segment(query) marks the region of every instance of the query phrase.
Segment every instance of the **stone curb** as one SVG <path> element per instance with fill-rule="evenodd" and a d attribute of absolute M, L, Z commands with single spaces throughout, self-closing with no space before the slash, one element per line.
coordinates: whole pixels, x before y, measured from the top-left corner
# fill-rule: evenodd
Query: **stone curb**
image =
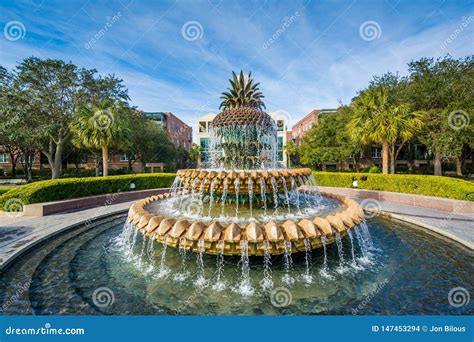
<path fill-rule="evenodd" d="M 409 218 L 403 215 L 391 213 L 392 212 L 382 210 L 380 213 L 381 215 L 401 221 L 413 224 L 420 227 L 433 232 L 449 239 L 462 245 L 472 251 L 474 251 L 474 244 L 449 232 L 429 224 L 421 222 L 417 220 Z"/>
<path fill-rule="evenodd" d="M 98 206 L 104 206 L 126 202 L 154 195 L 164 193 L 170 189 L 168 188 L 159 188 L 157 189 L 150 189 L 135 191 L 131 191 L 107 194 L 76 198 L 67 200 L 30 204 L 24 206 L 24 211 L 23 215 L 39 217 L 72 210 L 80 210 Z"/>

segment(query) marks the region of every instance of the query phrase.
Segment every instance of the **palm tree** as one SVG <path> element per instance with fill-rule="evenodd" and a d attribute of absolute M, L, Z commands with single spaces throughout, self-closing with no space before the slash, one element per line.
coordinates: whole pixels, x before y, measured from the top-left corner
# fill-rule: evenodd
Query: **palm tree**
<path fill-rule="evenodd" d="M 228 79 L 232 87 L 227 88 L 227 91 L 222 93 L 220 109 L 226 109 L 246 107 L 256 108 L 260 110 L 266 108 L 263 100 L 264 96 L 258 87 L 260 83 L 256 83 L 255 84 L 250 71 L 246 78 L 241 70 L 239 75 L 232 71 L 232 79 Z"/>
<path fill-rule="evenodd" d="M 101 150 L 102 154 L 103 168 L 103 176 L 108 176 L 108 160 L 109 148 L 114 147 L 118 147 L 125 144 L 129 137 L 130 130 L 128 116 L 124 107 L 120 104 L 115 103 L 107 99 L 94 106 L 80 106 L 71 125 L 71 130 L 73 134 L 72 141 L 75 146 Z"/>
<path fill-rule="evenodd" d="M 406 103 L 394 105 L 389 102 L 389 91 L 385 84 L 365 90 L 354 99 L 354 114 L 348 125 L 349 132 L 353 140 L 358 140 L 364 144 L 377 143 L 382 144 L 382 168 L 384 174 L 388 174 L 389 168 L 389 153 L 391 157 L 391 170 L 393 174 L 395 170 L 395 159 L 404 143 L 411 138 L 422 127 L 423 123 L 419 112 L 412 113 Z M 401 146 L 395 151 L 395 145 L 397 141 L 401 141 Z"/>

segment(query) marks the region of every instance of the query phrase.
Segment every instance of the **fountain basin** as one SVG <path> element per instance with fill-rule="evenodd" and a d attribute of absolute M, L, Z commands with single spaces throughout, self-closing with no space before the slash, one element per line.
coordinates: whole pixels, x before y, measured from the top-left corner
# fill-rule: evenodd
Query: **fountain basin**
<path fill-rule="evenodd" d="M 290 246 L 291 252 L 305 251 L 309 243 L 310 248 L 314 249 L 334 242 L 363 220 L 364 214 L 362 207 L 354 200 L 341 196 L 323 193 L 322 195 L 336 199 L 342 203 L 343 209 L 335 214 L 322 217 L 313 217 L 296 220 L 287 220 L 281 223 L 270 221 L 262 223 L 253 222 L 240 226 L 236 223 L 225 224 L 215 220 L 209 223 L 198 220 L 179 219 L 157 215 L 147 210 L 147 206 L 151 203 L 169 198 L 171 194 L 166 194 L 148 197 L 133 204 L 128 212 L 128 220 L 137 229 L 146 236 L 166 245 L 208 254 L 241 255 L 243 247 L 249 255 L 263 255 L 267 253 L 273 255 L 284 254 Z M 182 195 L 188 191 L 184 190 L 178 194 Z"/>

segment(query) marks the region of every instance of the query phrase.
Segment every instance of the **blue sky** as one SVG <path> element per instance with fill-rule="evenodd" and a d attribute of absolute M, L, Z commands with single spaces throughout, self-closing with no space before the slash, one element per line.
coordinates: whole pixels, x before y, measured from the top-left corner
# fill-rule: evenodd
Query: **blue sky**
<path fill-rule="evenodd" d="M 208 112 L 218 112 L 220 93 L 225 90 L 231 71 L 243 69 L 252 71 L 266 97 L 267 111 L 279 111 L 287 114 L 293 123 L 313 109 L 337 107 L 339 100 L 346 104 L 376 74 L 392 71 L 406 72 L 406 63 L 424 56 L 435 57 L 450 54 L 456 57 L 463 57 L 474 52 L 474 1 L 383 1 L 312 1 L 306 0 L 284 1 L 227 1 L 223 0 L 187 1 L 145 1 L 131 0 L 109 1 L 54 1 L 32 0 L 20 1 L 0 0 L 0 23 L 3 29 L 0 38 L 0 64 L 11 69 L 24 58 L 33 55 L 44 58 L 60 58 L 88 68 L 96 68 L 101 74 L 113 73 L 122 78 L 129 91 L 132 104 L 146 111 L 171 111 L 195 127 L 197 117 Z M 20 28 L 20 38 L 6 29 L 14 24 Z"/>

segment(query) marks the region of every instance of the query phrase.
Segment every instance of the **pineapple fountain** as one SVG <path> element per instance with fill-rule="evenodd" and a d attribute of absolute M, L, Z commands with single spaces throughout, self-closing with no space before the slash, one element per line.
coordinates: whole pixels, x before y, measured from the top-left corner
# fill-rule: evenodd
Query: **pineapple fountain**
<path fill-rule="evenodd" d="M 248 107 L 228 109 L 218 114 L 211 123 L 209 160 L 207 169 L 193 169 L 179 170 L 175 180 L 169 192 L 140 200 L 132 205 L 128 214 L 128 221 L 138 232 L 167 246 L 203 253 L 223 255 L 270 255 L 287 254 L 323 247 L 334 242 L 340 243 L 342 236 L 349 234 L 352 240 L 351 230 L 363 221 L 364 213 L 359 204 L 351 199 L 319 192 L 310 169 L 303 168 L 289 169 L 278 168 L 277 157 L 277 130 L 271 117 L 262 110 Z"/>

